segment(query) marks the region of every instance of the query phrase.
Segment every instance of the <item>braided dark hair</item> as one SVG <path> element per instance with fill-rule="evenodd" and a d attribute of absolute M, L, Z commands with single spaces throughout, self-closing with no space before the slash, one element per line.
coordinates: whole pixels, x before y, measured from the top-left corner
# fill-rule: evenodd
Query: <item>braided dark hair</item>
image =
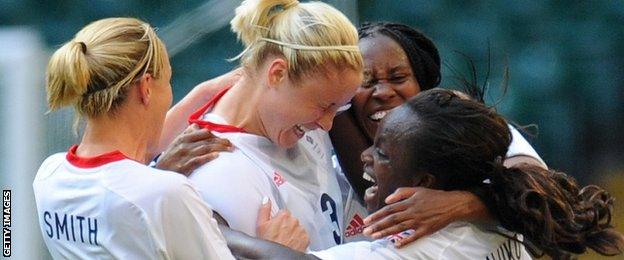
<path fill-rule="evenodd" d="M 506 229 L 523 234 L 531 244 L 554 258 L 558 258 L 569 253 L 579 254 L 585 252 L 587 247 L 603 255 L 614 255 L 621 254 L 624 248 L 624 236 L 613 229 L 611 223 L 613 198 L 604 190 L 596 186 L 579 187 L 573 178 L 563 173 L 526 164 L 522 164 L 509 168 L 502 165 L 502 161 L 511 142 L 511 134 L 506 121 L 492 109 L 474 100 L 463 98 L 451 90 L 433 89 L 421 93 L 404 104 L 416 116 L 406 122 L 411 130 L 403 134 L 403 142 L 409 152 L 407 160 L 412 163 L 412 172 L 426 172 L 435 176 L 436 180 L 435 188 L 446 190 L 470 190 L 478 186 L 485 191 L 481 198 L 490 211 Z"/>
<path fill-rule="evenodd" d="M 411 67 L 416 78 L 422 90 L 427 90 L 438 86 L 441 80 L 441 71 L 440 73 L 441 63 L 439 53 L 434 43 L 421 32 L 404 24 L 385 22 L 374 22 L 372 23 L 365 23 L 358 29 L 359 39 L 373 37 L 377 34 L 381 34 L 390 38 L 397 42 L 405 52 L 410 62 Z"/>

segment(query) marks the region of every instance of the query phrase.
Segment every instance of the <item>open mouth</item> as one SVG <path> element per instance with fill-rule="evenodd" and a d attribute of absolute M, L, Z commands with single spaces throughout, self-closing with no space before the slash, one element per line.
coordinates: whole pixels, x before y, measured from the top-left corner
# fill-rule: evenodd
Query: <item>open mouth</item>
<path fill-rule="evenodd" d="M 368 116 L 369 119 L 376 122 L 381 121 L 389 112 L 389 110 L 381 110 L 383 111 L 378 111 Z"/>
<path fill-rule="evenodd" d="M 372 176 L 373 175 L 365 171 L 363 174 L 362 178 L 373 183 L 376 183 L 375 178 Z"/>

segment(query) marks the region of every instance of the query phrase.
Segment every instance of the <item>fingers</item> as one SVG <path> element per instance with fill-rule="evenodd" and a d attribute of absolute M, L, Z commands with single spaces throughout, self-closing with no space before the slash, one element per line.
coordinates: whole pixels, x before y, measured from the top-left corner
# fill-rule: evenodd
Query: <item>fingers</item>
<path fill-rule="evenodd" d="M 214 152 L 228 152 L 233 151 L 233 145 L 226 139 L 215 139 L 210 141 L 202 141 L 194 143 L 189 145 L 188 149 L 190 150 L 189 154 L 192 156 L 197 156 L 206 154 Z"/>
<path fill-rule="evenodd" d="M 259 225 L 263 224 L 267 222 L 271 219 L 271 205 L 270 200 L 268 197 L 264 197 L 258 213 L 257 221 L 257 225 Z"/>
<path fill-rule="evenodd" d="M 403 202 L 400 202 L 396 203 L 384 206 L 383 208 L 370 215 L 364 219 L 364 224 L 368 225 L 380 219 L 388 216 L 394 213 L 405 210 L 405 209 L 410 207 L 409 203 Z"/>
<path fill-rule="evenodd" d="M 370 236 L 375 239 L 382 238 L 391 235 L 403 232 L 413 228 L 415 221 L 412 219 L 408 218 L 399 223 L 399 220 L 394 220 L 391 222 L 387 222 L 381 223 L 375 227 L 371 228 L 371 230 L 374 230 Z"/>
<path fill-rule="evenodd" d="M 182 136 L 184 142 L 189 143 L 190 143 L 202 140 L 209 140 L 217 137 L 208 130 L 209 129 L 201 128 L 193 128 L 193 126 L 189 126 L 185 131 Z"/>
<path fill-rule="evenodd" d="M 402 187 L 400 188 L 399 188 L 385 199 L 385 204 L 390 204 L 406 199 L 410 197 L 420 189 L 416 187 Z"/>
<path fill-rule="evenodd" d="M 206 154 L 197 156 L 192 158 L 184 164 L 178 172 L 182 173 L 187 176 L 189 176 L 192 172 L 206 163 L 211 161 L 217 158 L 219 154 L 219 152 L 213 152 Z"/>
<path fill-rule="evenodd" d="M 414 226 L 408 226 L 414 224 L 417 222 L 412 215 L 408 212 L 398 212 L 390 215 L 379 220 L 367 227 L 363 231 L 364 235 L 370 236 L 374 238 L 378 238 L 414 228 Z"/>
<path fill-rule="evenodd" d="M 415 232 L 408 236 L 395 242 L 395 247 L 400 248 L 416 240 L 429 234 L 428 230 L 427 230 L 423 228 L 415 230 Z"/>

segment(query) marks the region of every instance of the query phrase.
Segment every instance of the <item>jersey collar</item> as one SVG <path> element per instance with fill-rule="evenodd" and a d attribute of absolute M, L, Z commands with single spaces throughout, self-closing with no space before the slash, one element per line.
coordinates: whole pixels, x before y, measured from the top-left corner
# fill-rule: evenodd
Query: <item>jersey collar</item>
<path fill-rule="evenodd" d="M 206 104 L 198 110 L 190 115 L 188 120 L 189 124 L 196 124 L 201 127 L 214 131 L 223 133 L 232 132 L 238 132 L 245 133 L 244 129 L 234 126 L 230 125 L 220 124 L 208 121 L 201 120 L 202 117 L 208 110 L 213 108 L 214 106 L 220 99 L 231 87 L 227 87 L 218 93 Z"/>
<path fill-rule="evenodd" d="M 123 160 L 128 158 L 119 151 L 118 150 L 93 157 L 81 157 L 76 154 L 76 151 L 78 147 L 77 145 L 73 145 L 66 154 L 66 158 L 68 162 L 74 166 L 81 168 L 93 168 L 117 161 Z"/>

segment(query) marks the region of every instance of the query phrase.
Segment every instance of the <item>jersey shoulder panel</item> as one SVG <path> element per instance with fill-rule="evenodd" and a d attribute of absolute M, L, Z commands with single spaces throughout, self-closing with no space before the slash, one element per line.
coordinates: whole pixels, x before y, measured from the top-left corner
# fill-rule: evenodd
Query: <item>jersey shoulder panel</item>
<path fill-rule="evenodd" d="M 45 159 L 39 168 L 35 177 L 35 182 L 46 178 L 52 175 L 55 171 L 65 160 L 66 152 L 62 152 L 64 153 L 57 153 L 50 156 Z"/>

